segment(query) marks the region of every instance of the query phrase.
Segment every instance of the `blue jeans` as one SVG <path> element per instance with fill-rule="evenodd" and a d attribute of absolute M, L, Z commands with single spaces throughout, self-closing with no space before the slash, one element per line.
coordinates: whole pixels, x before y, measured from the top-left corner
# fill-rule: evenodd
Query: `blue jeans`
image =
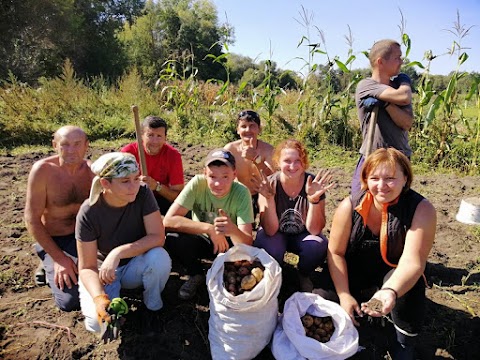
<path fill-rule="evenodd" d="M 165 249 L 161 247 L 155 247 L 146 252 L 131 259 L 126 265 L 118 267 L 116 271 L 116 278 L 113 283 L 105 285 L 104 289 L 110 300 L 120 296 L 120 289 L 135 289 L 143 286 L 143 302 L 149 310 L 155 311 L 161 309 L 163 305 L 161 294 L 169 277 L 171 269 L 171 260 Z M 92 297 L 80 280 L 79 284 L 80 302 L 82 312 L 85 317 L 85 325 L 88 331 L 100 332 L 100 326 L 97 319 L 97 314 Z"/>
<path fill-rule="evenodd" d="M 322 235 L 312 235 L 305 231 L 299 234 L 287 234 L 279 232 L 269 237 L 261 227 L 257 233 L 254 246 L 264 249 L 268 253 L 282 266 L 284 255 L 286 251 L 291 251 L 299 256 L 298 269 L 301 274 L 308 275 L 324 262 L 328 245 L 328 240 Z"/>
<path fill-rule="evenodd" d="M 63 290 L 61 290 L 55 285 L 54 278 L 55 273 L 54 266 L 54 260 L 37 242 L 34 245 L 35 250 L 42 261 L 48 283 L 51 289 L 54 300 L 56 304 L 61 310 L 69 312 L 80 309 L 79 295 L 78 290 L 78 285 L 73 284 L 71 289 L 65 286 Z M 70 257 L 77 265 L 77 252 L 75 234 L 69 234 L 71 235 L 59 236 L 51 236 L 54 241 L 66 255 Z"/>

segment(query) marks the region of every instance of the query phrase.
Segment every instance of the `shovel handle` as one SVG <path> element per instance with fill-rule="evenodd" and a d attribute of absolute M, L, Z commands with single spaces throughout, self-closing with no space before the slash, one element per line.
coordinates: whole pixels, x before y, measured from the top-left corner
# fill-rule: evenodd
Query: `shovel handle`
<path fill-rule="evenodd" d="M 134 118 L 136 136 L 138 147 L 138 151 L 141 169 L 141 172 L 143 176 L 148 176 L 145 155 L 145 151 L 143 146 L 142 135 L 142 130 L 140 124 L 139 116 L 138 107 L 137 105 L 133 105 L 131 108 Z"/>

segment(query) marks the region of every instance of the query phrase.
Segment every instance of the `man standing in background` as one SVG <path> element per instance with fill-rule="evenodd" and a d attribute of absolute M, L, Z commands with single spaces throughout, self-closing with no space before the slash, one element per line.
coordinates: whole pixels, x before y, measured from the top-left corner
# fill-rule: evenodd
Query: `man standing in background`
<path fill-rule="evenodd" d="M 411 79 L 405 74 L 399 73 L 403 62 L 400 44 L 393 40 L 385 39 L 377 42 L 373 45 L 369 53 L 369 58 L 372 70 L 372 76 L 359 82 L 356 89 L 355 100 L 361 127 L 363 140 L 360 152 L 360 157 L 352 181 L 352 195 L 360 191 L 360 171 L 366 155 L 368 125 L 372 111 L 375 106 L 379 107 L 377 122 L 371 151 L 381 148 L 392 147 L 400 151 L 410 158 L 412 151 L 408 142 L 408 132 L 413 124 L 412 96 Z"/>

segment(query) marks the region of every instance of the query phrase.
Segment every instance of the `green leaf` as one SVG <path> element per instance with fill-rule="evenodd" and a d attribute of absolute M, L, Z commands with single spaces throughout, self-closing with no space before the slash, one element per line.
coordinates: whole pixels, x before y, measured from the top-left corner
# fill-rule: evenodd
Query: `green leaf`
<path fill-rule="evenodd" d="M 239 85 L 239 89 L 238 92 L 241 93 L 242 93 L 242 92 L 246 87 L 248 84 L 249 83 L 245 81 L 243 82 Z"/>
<path fill-rule="evenodd" d="M 338 59 L 334 59 L 336 64 L 337 64 L 337 65 L 344 73 L 348 73 L 350 72 L 348 68 L 339 60 Z"/>
<path fill-rule="evenodd" d="M 422 63 L 421 63 L 418 61 L 415 61 L 408 63 L 407 66 L 408 67 L 418 66 L 419 68 L 424 69 L 425 69 L 425 68 Z"/>
<path fill-rule="evenodd" d="M 304 41 L 308 41 L 308 38 L 306 36 L 302 36 L 302 37 L 297 45 L 297 48 L 301 46 L 302 45 Z"/>
<path fill-rule="evenodd" d="M 345 63 L 345 65 L 347 65 L 354 61 L 356 58 L 356 56 L 355 55 L 351 55 L 347 60 Z"/>
<path fill-rule="evenodd" d="M 457 77 L 455 75 L 450 78 L 449 82 L 445 91 L 444 99 L 447 104 L 450 104 L 454 90 L 456 86 L 457 81 Z"/>
<path fill-rule="evenodd" d="M 421 96 L 420 105 L 423 106 L 427 105 L 430 101 L 435 92 L 431 91 L 424 91 Z"/>
<path fill-rule="evenodd" d="M 480 78 L 476 78 L 472 83 L 468 94 L 467 95 L 465 99 L 468 101 L 475 95 L 480 95 L 479 92 L 480 89 L 479 88 Z"/>
<path fill-rule="evenodd" d="M 469 57 L 467 53 L 466 54 L 465 52 L 461 54 L 458 61 L 459 61 L 459 65 L 462 65 L 468 58 Z"/>
<path fill-rule="evenodd" d="M 411 40 L 408 35 L 409 34 L 404 33 L 402 36 L 402 41 L 403 43 L 406 47 L 405 57 L 408 57 L 409 54 L 411 49 Z"/>
<path fill-rule="evenodd" d="M 423 122 L 423 130 L 424 130 L 429 127 L 429 126 L 432 122 L 434 120 L 436 111 L 438 110 L 440 106 L 443 101 L 443 99 L 441 96 L 437 96 L 437 97 L 430 107 L 425 118 Z"/>

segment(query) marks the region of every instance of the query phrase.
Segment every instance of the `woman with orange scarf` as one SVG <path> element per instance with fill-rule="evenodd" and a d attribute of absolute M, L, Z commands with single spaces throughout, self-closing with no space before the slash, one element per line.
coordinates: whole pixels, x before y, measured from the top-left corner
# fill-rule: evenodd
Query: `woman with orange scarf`
<path fill-rule="evenodd" d="M 393 352 L 395 359 L 413 359 L 415 338 L 421 326 L 424 314 L 425 296 L 425 283 L 422 277 L 430 250 L 434 241 L 436 225 L 436 211 L 429 201 L 411 189 L 412 173 L 410 162 L 407 157 L 397 150 L 390 148 L 377 150 L 366 159 L 361 172 L 362 191 L 358 194 L 343 200 L 336 211 L 333 219 L 327 255 L 329 272 L 341 306 L 350 316 L 355 325 L 360 326 L 355 317 L 366 314 L 377 318 L 391 313 L 397 336 L 396 348 Z M 380 305 L 376 309 L 365 301 L 374 299 Z"/>

